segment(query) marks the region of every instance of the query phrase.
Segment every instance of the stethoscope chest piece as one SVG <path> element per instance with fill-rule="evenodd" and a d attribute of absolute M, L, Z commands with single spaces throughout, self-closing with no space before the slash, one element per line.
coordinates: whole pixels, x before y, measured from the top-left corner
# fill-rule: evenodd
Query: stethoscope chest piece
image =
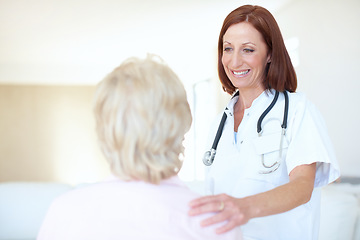
<path fill-rule="evenodd" d="M 212 164 L 213 162 L 216 154 L 216 150 L 215 149 L 211 149 L 211 150 L 205 152 L 204 156 L 203 157 L 203 163 L 207 166 L 213 165 Z"/>

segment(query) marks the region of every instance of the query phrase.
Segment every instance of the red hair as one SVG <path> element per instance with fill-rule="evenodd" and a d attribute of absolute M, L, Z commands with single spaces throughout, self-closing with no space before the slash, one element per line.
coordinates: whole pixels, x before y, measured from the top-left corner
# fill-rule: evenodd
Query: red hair
<path fill-rule="evenodd" d="M 265 76 L 263 84 L 266 89 L 274 89 L 281 92 L 285 90 L 291 92 L 295 92 L 297 87 L 297 79 L 295 71 L 288 53 L 285 46 L 281 32 L 275 19 L 271 13 L 263 7 L 248 5 L 244 5 L 232 11 L 225 19 L 219 35 L 218 48 L 218 74 L 223 88 L 227 93 L 232 94 L 236 91 L 236 89 L 231 82 L 226 74 L 222 63 L 223 49 L 223 37 L 227 30 L 231 25 L 243 22 L 248 22 L 261 34 L 267 46 L 271 61 L 267 65 L 265 69 Z"/>

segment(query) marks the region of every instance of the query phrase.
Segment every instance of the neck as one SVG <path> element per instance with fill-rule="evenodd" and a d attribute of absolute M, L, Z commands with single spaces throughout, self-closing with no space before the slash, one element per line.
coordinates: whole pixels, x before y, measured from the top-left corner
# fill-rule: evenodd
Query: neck
<path fill-rule="evenodd" d="M 242 113 L 245 109 L 250 108 L 253 102 L 257 97 L 261 95 L 264 90 L 263 88 L 258 88 L 249 90 L 239 89 L 239 98 L 237 102 L 234 107 L 234 111 L 236 112 L 241 111 Z"/>

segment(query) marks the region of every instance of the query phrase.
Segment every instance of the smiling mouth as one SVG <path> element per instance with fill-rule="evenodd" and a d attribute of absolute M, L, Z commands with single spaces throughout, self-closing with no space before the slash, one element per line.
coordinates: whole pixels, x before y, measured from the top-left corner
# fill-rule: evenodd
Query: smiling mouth
<path fill-rule="evenodd" d="M 240 77 L 245 75 L 250 72 L 250 69 L 242 71 L 232 71 L 232 72 L 235 76 L 239 76 Z"/>

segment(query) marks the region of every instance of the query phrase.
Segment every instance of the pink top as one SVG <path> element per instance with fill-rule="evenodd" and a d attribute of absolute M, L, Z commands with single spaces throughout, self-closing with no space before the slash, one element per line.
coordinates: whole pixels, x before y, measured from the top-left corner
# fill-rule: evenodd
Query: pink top
<path fill-rule="evenodd" d="M 205 227 L 200 227 L 200 221 L 210 215 L 204 215 L 193 217 L 186 215 L 189 209 L 188 202 L 200 196 L 192 192 L 176 177 L 163 181 L 159 186 L 139 181 L 125 182 L 113 177 L 107 181 L 72 190 L 56 199 L 51 206 L 40 230 L 37 240 L 114 240 L 122 239 L 131 240 L 136 239 L 173 240 L 182 239 L 186 240 L 197 239 L 219 239 L 223 240 L 230 239 L 242 239 L 240 227 L 221 235 L 217 235 L 214 229 L 220 225 Z"/>

